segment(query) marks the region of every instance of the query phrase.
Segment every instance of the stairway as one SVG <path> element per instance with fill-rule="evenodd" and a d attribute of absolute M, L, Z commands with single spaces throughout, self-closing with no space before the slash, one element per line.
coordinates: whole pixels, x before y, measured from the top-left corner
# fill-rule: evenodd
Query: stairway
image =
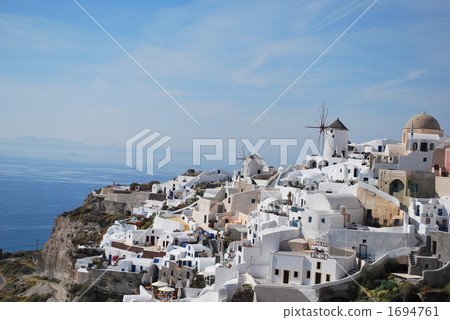
<path fill-rule="evenodd" d="M 217 253 L 219 253 L 217 242 L 215 239 L 209 239 L 209 245 L 211 250 L 213 254 L 213 255 Z"/>
<path fill-rule="evenodd" d="M 416 256 L 418 252 L 416 250 L 412 250 L 409 255 L 409 262 L 410 266 L 415 266 L 416 264 L 415 260 L 415 256 Z"/>

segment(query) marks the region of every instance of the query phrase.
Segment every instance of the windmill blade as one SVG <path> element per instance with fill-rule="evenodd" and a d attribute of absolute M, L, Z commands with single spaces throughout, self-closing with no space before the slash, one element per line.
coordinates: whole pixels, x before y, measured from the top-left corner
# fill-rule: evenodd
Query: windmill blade
<path fill-rule="evenodd" d="M 323 151 L 323 147 L 325 138 L 325 131 L 328 126 L 327 122 L 328 110 L 327 108 L 326 110 L 326 102 L 323 101 L 321 107 L 319 107 L 319 115 L 318 126 L 305 126 L 305 128 L 319 129 L 317 140 L 317 145 L 318 149 Z"/>
<path fill-rule="evenodd" d="M 245 148 L 246 150 L 245 146 L 242 146 L 240 154 L 241 157 L 239 158 L 235 158 L 241 160 L 240 164 L 239 165 L 241 168 L 244 161 L 250 154 L 246 156 L 245 153 Z"/>

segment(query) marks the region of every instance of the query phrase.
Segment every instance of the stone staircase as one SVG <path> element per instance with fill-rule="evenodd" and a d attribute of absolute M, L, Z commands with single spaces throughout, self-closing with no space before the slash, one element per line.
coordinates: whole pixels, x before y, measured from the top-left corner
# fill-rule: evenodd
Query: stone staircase
<path fill-rule="evenodd" d="M 416 264 L 415 257 L 416 257 L 418 253 L 417 249 L 413 249 L 413 251 L 412 249 L 409 255 L 409 265 L 411 266 L 415 266 Z"/>

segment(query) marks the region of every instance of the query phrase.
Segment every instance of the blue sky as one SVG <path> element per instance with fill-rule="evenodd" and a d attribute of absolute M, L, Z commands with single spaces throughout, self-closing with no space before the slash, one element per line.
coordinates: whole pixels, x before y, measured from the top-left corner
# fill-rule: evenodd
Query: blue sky
<path fill-rule="evenodd" d="M 197 125 L 72 1 L 20 1 L 0 1 L 0 137 L 8 139 L 25 136 L 60 138 L 98 146 L 107 145 L 124 146 L 126 140 L 144 128 L 151 128 L 173 137 L 172 145 L 175 150 L 190 152 L 193 138 L 248 138 L 255 142 L 259 138 L 315 138 L 317 133 L 303 126 L 316 124 L 321 103 L 327 101 L 329 123 L 339 117 L 350 130 L 350 141 L 359 142 L 379 138 L 400 139 L 401 129 L 410 117 L 424 111 L 436 117 L 448 135 L 450 131 L 450 3 L 446 1 L 379 1 L 252 127 L 252 122 L 337 38 L 373 1 L 78 1 L 83 7 L 179 101 L 201 125 Z"/>

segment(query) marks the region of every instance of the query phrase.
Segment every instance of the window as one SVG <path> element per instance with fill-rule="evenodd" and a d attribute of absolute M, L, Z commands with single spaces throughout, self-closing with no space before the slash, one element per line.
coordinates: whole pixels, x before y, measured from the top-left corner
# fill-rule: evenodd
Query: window
<path fill-rule="evenodd" d="M 294 278 L 298 278 L 299 276 L 299 272 L 298 271 L 294 271 L 293 276 Z"/>
<path fill-rule="evenodd" d="M 325 223 L 325 219 L 323 217 L 321 220 L 322 223 Z"/>
<path fill-rule="evenodd" d="M 256 199 L 251 199 L 251 203 L 255 203 L 256 201 Z"/>
<path fill-rule="evenodd" d="M 311 223 L 312 221 L 312 217 L 308 217 L 308 222 Z"/>
<path fill-rule="evenodd" d="M 430 143 L 430 149 L 431 151 L 434 150 L 434 143 Z"/>
<path fill-rule="evenodd" d="M 321 262 L 317 262 L 316 267 L 319 271 L 321 268 Z"/>
<path fill-rule="evenodd" d="M 438 216 L 442 216 L 443 214 L 443 209 L 438 209 Z"/>
<path fill-rule="evenodd" d="M 362 241 L 363 243 L 367 243 L 365 242 L 368 240 L 364 239 Z"/>
<path fill-rule="evenodd" d="M 413 192 L 418 192 L 418 184 L 410 184 L 410 191 Z"/>
<path fill-rule="evenodd" d="M 326 281 L 329 282 L 331 277 L 330 274 L 326 274 Z"/>
<path fill-rule="evenodd" d="M 427 147 L 428 147 L 426 142 L 421 142 L 420 146 L 420 150 L 421 152 L 425 152 L 429 150 L 428 149 Z"/>
<path fill-rule="evenodd" d="M 414 151 L 417 150 L 418 146 L 417 142 L 414 142 L 412 146 L 412 150 Z"/>
<path fill-rule="evenodd" d="M 394 226 L 399 226 L 400 224 L 400 223 L 399 219 L 395 219 L 394 222 Z"/>
<path fill-rule="evenodd" d="M 388 222 L 388 220 L 387 219 L 383 219 L 383 224 L 385 224 L 385 226 Z"/>
<path fill-rule="evenodd" d="M 427 162 L 427 158 L 425 156 L 423 159 L 423 162 Z"/>
<path fill-rule="evenodd" d="M 204 223 L 208 222 L 207 221 L 207 215 L 205 215 L 204 218 Z"/>
<path fill-rule="evenodd" d="M 308 279 L 312 278 L 311 277 L 311 271 L 309 270 L 307 270 L 306 277 Z"/>
<path fill-rule="evenodd" d="M 280 271 L 277 267 L 274 271 L 274 275 L 277 276 L 280 274 Z"/>

